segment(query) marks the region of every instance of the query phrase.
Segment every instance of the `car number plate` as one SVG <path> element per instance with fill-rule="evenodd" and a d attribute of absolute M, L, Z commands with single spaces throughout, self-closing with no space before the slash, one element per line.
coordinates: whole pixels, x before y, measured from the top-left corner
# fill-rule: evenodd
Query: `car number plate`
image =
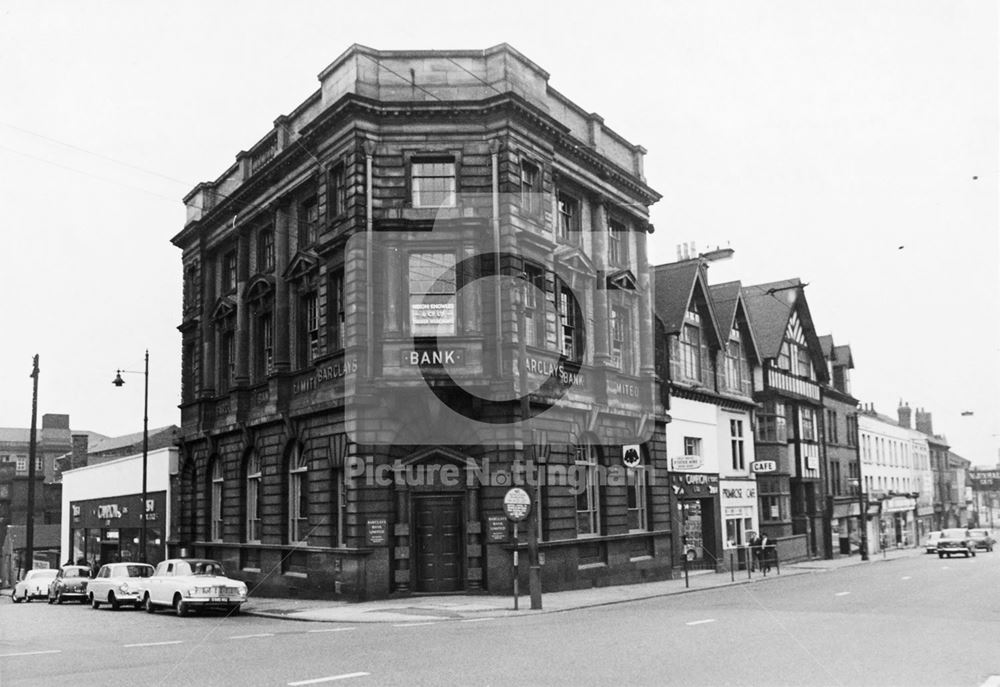
<path fill-rule="evenodd" d="M 230 602 L 230 598 L 228 597 L 211 597 L 210 602 L 213 603 L 228 603 Z"/>

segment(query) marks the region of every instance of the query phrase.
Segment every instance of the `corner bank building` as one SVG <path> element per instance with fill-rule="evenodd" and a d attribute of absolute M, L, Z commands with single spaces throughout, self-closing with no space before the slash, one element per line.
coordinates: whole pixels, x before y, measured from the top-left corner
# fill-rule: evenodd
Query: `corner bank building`
<path fill-rule="evenodd" d="M 173 540 L 187 554 L 215 557 L 261 594 L 360 599 L 417 593 L 466 592 L 511 593 L 513 540 L 502 502 L 509 487 L 522 486 L 532 498 L 532 519 L 519 524 L 521 547 L 531 527 L 540 542 L 542 588 L 547 591 L 670 577 L 671 530 L 662 409 L 654 369 L 649 273 L 646 251 L 649 206 L 660 198 L 643 180 L 643 147 L 630 143 L 548 85 L 548 73 L 506 44 L 475 51 L 378 51 L 354 45 L 319 75 L 320 88 L 251 146 L 217 180 L 200 184 L 186 196 L 187 223 L 172 242 L 183 251 L 183 370 L 180 499 Z"/>

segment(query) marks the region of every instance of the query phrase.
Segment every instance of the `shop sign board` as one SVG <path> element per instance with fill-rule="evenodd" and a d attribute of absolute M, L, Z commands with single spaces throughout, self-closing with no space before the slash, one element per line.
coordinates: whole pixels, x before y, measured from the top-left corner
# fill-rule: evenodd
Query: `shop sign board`
<path fill-rule="evenodd" d="M 711 474 L 688 473 L 680 474 L 670 474 L 671 489 L 676 496 L 696 498 L 716 495 L 719 491 L 719 475 Z"/>
<path fill-rule="evenodd" d="M 769 473 L 777 471 L 777 462 L 770 460 L 759 460 L 751 463 L 751 471 L 755 473 Z"/>
<path fill-rule="evenodd" d="M 140 527 L 144 518 L 148 522 L 159 522 L 165 518 L 166 510 L 166 491 L 148 493 L 144 504 L 141 494 L 102 497 L 97 499 L 74 501 L 70 505 L 72 528 L 117 528 Z"/>
<path fill-rule="evenodd" d="M 700 468 L 704 465 L 704 459 L 698 455 L 690 455 L 686 454 L 672 458 L 671 463 L 671 469 L 675 471 L 682 472 L 696 470 Z"/>

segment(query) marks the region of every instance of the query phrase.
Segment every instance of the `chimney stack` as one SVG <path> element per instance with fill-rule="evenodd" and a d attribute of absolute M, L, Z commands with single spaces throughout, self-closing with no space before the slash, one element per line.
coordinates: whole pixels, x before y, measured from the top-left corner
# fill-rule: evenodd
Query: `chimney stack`
<path fill-rule="evenodd" d="M 912 428 L 911 421 L 911 409 L 908 404 L 904 405 L 901 400 L 898 409 L 899 426 L 907 428 Z"/>
<path fill-rule="evenodd" d="M 916 414 L 916 429 L 921 432 L 930 436 L 933 436 L 932 422 L 931 412 L 921 409 L 917 409 Z"/>
<path fill-rule="evenodd" d="M 88 453 L 89 441 L 88 435 L 84 434 L 74 434 L 72 437 L 72 450 L 70 462 L 70 469 L 73 469 L 86 466 Z"/>

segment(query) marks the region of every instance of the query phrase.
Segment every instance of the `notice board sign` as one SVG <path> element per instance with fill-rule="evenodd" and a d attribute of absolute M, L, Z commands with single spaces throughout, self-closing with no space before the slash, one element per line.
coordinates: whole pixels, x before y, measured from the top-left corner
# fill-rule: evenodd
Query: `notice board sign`
<path fill-rule="evenodd" d="M 488 543 L 505 543 L 508 539 L 508 522 L 505 515 L 487 515 L 487 539 Z"/>
<path fill-rule="evenodd" d="M 387 545 L 387 534 L 388 528 L 387 519 L 383 518 L 376 518 L 366 520 L 366 545 L 371 546 L 383 546 Z"/>

